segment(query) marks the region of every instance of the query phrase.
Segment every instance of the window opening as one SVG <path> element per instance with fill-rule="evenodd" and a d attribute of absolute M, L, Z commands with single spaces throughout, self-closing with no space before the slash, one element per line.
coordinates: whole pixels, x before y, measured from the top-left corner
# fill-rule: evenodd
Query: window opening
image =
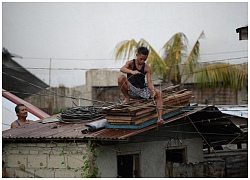
<path fill-rule="evenodd" d="M 169 160 L 171 162 L 186 163 L 186 149 L 184 148 L 180 149 L 170 149 L 166 150 L 166 164 Z"/>

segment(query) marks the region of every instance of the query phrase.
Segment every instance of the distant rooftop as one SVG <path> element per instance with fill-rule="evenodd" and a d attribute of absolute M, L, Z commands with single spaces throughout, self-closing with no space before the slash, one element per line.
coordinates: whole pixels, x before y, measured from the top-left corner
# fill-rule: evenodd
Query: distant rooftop
<path fill-rule="evenodd" d="M 220 106 L 217 105 L 218 108 L 222 113 L 235 116 L 246 118 L 248 118 L 248 106 L 246 105 L 222 105 L 224 106 L 220 105 Z"/>

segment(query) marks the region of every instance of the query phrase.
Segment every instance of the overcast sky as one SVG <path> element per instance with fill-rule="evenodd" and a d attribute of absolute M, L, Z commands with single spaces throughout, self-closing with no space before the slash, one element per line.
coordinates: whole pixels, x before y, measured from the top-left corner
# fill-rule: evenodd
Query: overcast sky
<path fill-rule="evenodd" d="M 124 3 L 105 2 L 99 3 L 89 3 L 85 2 L 79 3 L 12 3 L 2 2 L 2 46 L 8 49 L 12 53 L 22 56 L 23 59 L 14 58 L 17 62 L 46 83 L 49 84 L 49 76 L 50 58 L 51 60 L 51 86 L 56 87 L 60 85 L 71 87 L 85 84 L 85 69 L 100 69 L 104 68 L 119 69 L 126 61 L 114 61 L 114 48 L 120 41 L 134 39 L 138 41 L 142 38 L 146 39 L 159 53 L 164 44 L 176 33 L 182 32 L 188 37 L 190 48 L 204 29 L 205 34 L 205 38 L 200 41 L 201 51 L 200 61 L 206 61 L 227 62 L 236 63 L 247 62 L 248 51 L 248 41 L 239 41 L 239 34 L 235 32 L 237 28 L 248 25 L 248 6 L 247 2 L 226 2 L 216 3 L 212 2 L 204 3 L 191 2 L 187 3 L 172 3 L 168 2 L 154 3 Z"/>

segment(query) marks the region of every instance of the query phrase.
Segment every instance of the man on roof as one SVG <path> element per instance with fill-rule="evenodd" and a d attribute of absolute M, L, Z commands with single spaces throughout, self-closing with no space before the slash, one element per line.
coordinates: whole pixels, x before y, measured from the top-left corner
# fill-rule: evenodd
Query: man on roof
<path fill-rule="evenodd" d="M 28 115 L 28 112 L 26 106 L 23 104 L 17 104 L 16 108 L 15 106 L 15 111 L 18 118 L 18 119 L 11 123 L 11 128 L 13 128 L 21 126 L 34 122 L 33 120 L 28 120 L 26 119 Z"/>
<path fill-rule="evenodd" d="M 118 85 L 121 91 L 125 97 L 124 101 L 121 103 L 123 104 L 127 103 L 130 99 L 131 98 L 135 99 L 136 98 L 152 99 L 156 99 L 157 110 L 158 116 L 157 124 L 162 124 L 165 122 L 162 118 L 163 99 L 161 91 L 155 88 L 152 82 L 151 75 L 151 67 L 147 64 L 146 63 L 147 57 L 148 59 L 149 50 L 145 47 L 139 47 L 136 55 L 136 59 L 131 60 L 127 61 L 125 65 L 120 69 L 120 71 L 127 74 L 127 77 L 121 74 L 118 78 Z M 148 85 L 146 85 L 145 81 L 145 77 L 147 77 L 147 81 Z"/>

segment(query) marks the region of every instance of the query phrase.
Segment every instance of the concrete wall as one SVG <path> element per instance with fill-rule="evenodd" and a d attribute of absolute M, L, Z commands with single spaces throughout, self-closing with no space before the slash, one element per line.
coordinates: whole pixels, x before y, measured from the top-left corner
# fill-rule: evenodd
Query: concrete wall
<path fill-rule="evenodd" d="M 101 153 L 97 158 L 96 164 L 99 168 L 100 172 L 102 173 L 102 177 L 107 178 L 117 178 L 117 155 L 123 153 L 127 154 L 131 154 L 135 152 L 140 154 L 140 173 L 142 178 L 161 178 L 165 177 L 166 158 L 166 154 L 165 152 L 167 148 L 172 147 L 178 148 L 179 147 L 187 147 L 187 163 L 195 163 L 204 161 L 203 160 L 202 141 L 199 137 L 194 139 L 186 139 L 182 140 L 182 145 L 178 139 L 169 140 L 163 141 L 145 142 L 137 143 L 130 143 L 126 144 L 120 143 L 116 145 L 108 146 L 103 146 L 99 149 Z"/>
<path fill-rule="evenodd" d="M 89 106 L 93 104 L 92 100 L 96 99 L 92 97 L 93 95 L 93 91 L 92 87 L 105 87 L 118 86 L 117 81 L 118 76 L 123 73 L 118 71 L 102 70 L 91 70 L 86 72 L 86 84 L 81 86 L 77 86 L 72 88 L 62 86 L 53 88 L 54 87 L 42 91 L 35 95 L 30 96 L 24 99 L 28 102 L 38 107 L 46 112 L 51 115 L 53 110 L 57 110 L 78 106 Z"/>
<path fill-rule="evenodd" d="M 122 73 L 118 71 L 102 70 L 92 70 L 86 72 L 86 93 L 84 97 L 84 98 L 92 100 L 92 87 L 105 87 L 114 86 L 118 86 L 117 82 L 118 76 L 122 74 Z M 88 105 L 92 105 L 92 103 L 93 102 L 89 101 L 85 103 Z"/>
<path fill-rule="evenodd" d="M 216 160 L 212 161 L 206 162 L 195 163 L 197 164 L 190 163 L 186 164 L 186 163 L 179 164 L 181 163 L 170 163 L 169 161 L 166 167 L 167 174 L 166 172 L 166 177 L 173 178 L 220 178 L 225 177 L 225 161 L 221 160 Z"/>
<path fill-rule="evenodd" d="M 37 94 L 25 98 L 26 101 L 32 104 L 41 109 L 47 113 L 51 115 L 53 110 L 59 110 L 71 107 L 80 106 L 85 106 L 86 100 L 84 100 L 85 94 L 86 94 L 85 90 L 85 86 L 81 86 L 77 86 L 72 88 L 63 87 L 63 86 L 56 88 L 50 88 L 42 91 Z"/>
<path fill-rule="evenodd" d="M 47 178 L 80 178 L 82 173 L 85 172 L 80 168 L 86 165 L 83 160 L 83 156 L 89 156 L 89 150 L 86 143 L 52 143 L 16 143 L 12 142 L 10 143 L 4 143 L 3 148 L 2 159 L 5 163 L 6 171 L 6 177 L 15 178 L 36 178 L 40 177 Z M 166 155 L 165 151 L 169 148 L 176 148 L 183 147 L 187 148 L 187 163 L 195 163 L 203 161 L 202 141 L 199 137 L 194 139 L 185 139 L 180 142 L 179 139 L 174 139 L 167 141 L 159 141 L 135 143 L 123 143 L 121 142 L 115 145 L 105 146 L 99 146 L 97 156 L 96 165 L 99 169 L 99 176 L 106 178 L 117 178 L 117 154 L 136 152 L 140 154 L 140 171 L 141 177 L 165 177 Z"/>
<path fill-rule="evenodd" d="M 191 99 L 191 103 L 205 104 L 214 105 L 243 105 L 247 104 L 248 100 L 248 92 L 247 88 L 243 88 L 242 90 L 235 90 L 231 88 L 219 88 L 213 89 L 209 88 L 203 89 L 198 88 L 195 84 L 187 84 L 183 87 L 189 90 L 192 90 L 192 95 L 195 97 Z"/>
<path fill-rule="evenodd" d="M 56 143 L 50 142 L 52 143 L 3 143 L 3 148 L 2 159 L 5 163 L 6 171 L 6 177 L 13 178 L 36 178 L 40 177 L 47 178 L 61 178 L 59 177 L 67 178 L 65 177 L 77 178 L 81 177 L 82 170 L 80 169 L 84 164 L 83 156 L 88 154 L 88 148 L 86 143 Z"/>

